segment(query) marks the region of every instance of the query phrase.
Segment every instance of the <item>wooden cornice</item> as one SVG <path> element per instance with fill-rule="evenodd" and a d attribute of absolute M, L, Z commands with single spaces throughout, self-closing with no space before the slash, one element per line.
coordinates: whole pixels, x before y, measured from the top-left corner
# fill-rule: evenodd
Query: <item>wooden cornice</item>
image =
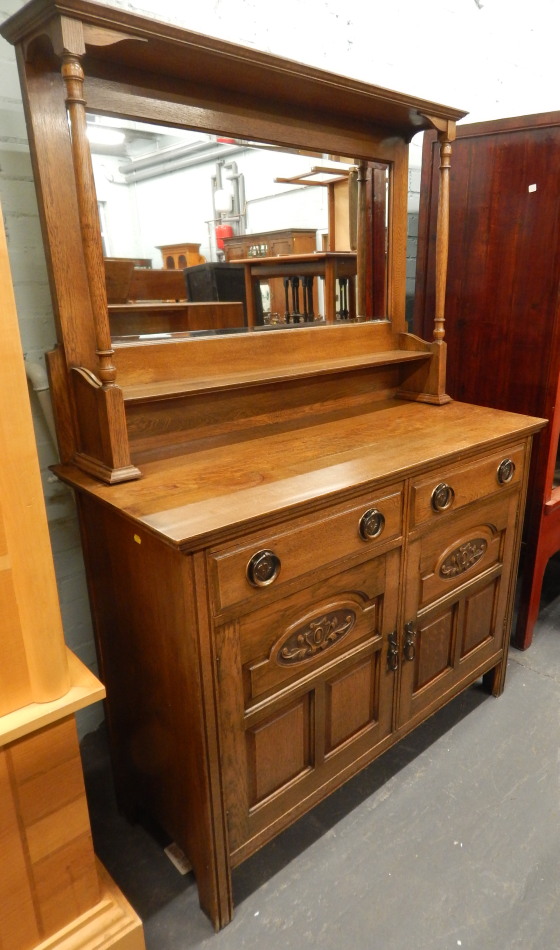
<path fill-rule="evenodd" d="M 305 65 L 251 48 L 238 45 L 87 0 L 33 0 L 0 27 L 1 34 L 13 44 L 29 41 L 30 37 L 52 32 L 54 18 L 78 19 L 83 25 L 86 48 L 85 69 L 88 75 L 105 72 L 105 62 L 115 58 L 110 46 L 119 43 L 119 60 L 122 65 L 153 77 L 158 75 L 158 63 L 165 62 L 167 73 L 186 85 L 198 81 L 202 73 L 208 86 L 227 86 L 234 93 L 260 100 L 277 99 L 280 88 L 285 108 L 311 107 L 328 114 L 339 113 L 385 129 L 387 133 L 409 140 L 416 132 L 432 127 L 432 119 L 454 122 L 463 117 L 466 112 Z"/>

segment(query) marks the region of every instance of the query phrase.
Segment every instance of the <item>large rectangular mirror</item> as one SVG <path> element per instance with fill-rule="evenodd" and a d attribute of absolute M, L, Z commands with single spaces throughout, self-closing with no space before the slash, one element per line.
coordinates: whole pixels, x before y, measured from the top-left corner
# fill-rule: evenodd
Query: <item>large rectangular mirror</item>
<path fill-rule="evenodd" d="M 352 158 L 289 148 L 236 138 L 89 113 L 88 127 L 102 237 L 111 330 L 113 337 L 170 333 L 237 332 L 387 319 L 387 277 L 390 164 L 355 162 Z"/>

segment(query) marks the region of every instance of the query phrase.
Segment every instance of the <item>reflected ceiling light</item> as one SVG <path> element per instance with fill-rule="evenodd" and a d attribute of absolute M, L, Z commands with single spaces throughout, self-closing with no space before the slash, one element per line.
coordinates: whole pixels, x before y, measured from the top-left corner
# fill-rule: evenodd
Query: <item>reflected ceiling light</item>
<path fill-rule="evenodd" d="M 122 144 L 125 139 L 125 133 L 121 130 L 110 128 L 103 126 L 94 124 L 87 127 L 87 136 L 91 144 L 107 146 L 117 146 Z"/>
<path fill-rule="evenodd" d="M 223 188 L 221 189 L 216 189 L 214 193 L 214 202 L 216 213 L 227 213 L 231 211 L 232 205 L 232 200 L 233 196 L 231 192 Z"/>

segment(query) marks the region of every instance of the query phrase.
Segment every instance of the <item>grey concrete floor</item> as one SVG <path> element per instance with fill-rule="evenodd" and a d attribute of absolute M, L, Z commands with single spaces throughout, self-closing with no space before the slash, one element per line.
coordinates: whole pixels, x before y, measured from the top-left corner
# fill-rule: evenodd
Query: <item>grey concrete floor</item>
<path fill-rule="evenodd" d="M 460 946 L 464 950 L 560 950 L 560 559 L 554 558 L 547 571 L 539 619 L 532 647 L 526 652 L 511 651 L 505 692 L 498 700 L 473 686 L 234 872 L 235 920 L 217 935 L 199 907 L 193 874 L 181 875 L 164 854 L 162 844 L 140 826 L 131 826 L 116 812 L 103 730 L 84 738 L 82 751 L 96 852 L 144 922 L 147 950 L 242 950 L 319 947 L 323 950 L 451 950 Z"/>

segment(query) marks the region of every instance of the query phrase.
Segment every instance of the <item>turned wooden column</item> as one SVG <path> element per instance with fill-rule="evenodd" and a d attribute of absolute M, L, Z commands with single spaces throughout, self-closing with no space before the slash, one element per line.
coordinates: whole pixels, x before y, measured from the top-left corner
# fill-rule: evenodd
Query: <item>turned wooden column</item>
<path fill-rule="evenodd" d="M 86 104 L 83 95 L 84 74 L 78 55 L 65 53 L 61 70 L 66 88 L 66 102 L 70 121 L 72 150 L 84 257 L 89 286 L 96 340 L 99 378 L 105 387 L 114 385 L 117 371 L 112 363 L 113 352 L 108 315 L 101 235 L 91 154 L 87 134 Z"/>
<path fill-rule="evenodd" d="M 438 140 L 440 144 L 440 171 L 438 213 L 437 217 L 435 295 L 434 340 L 443 341 L 445 334 L 445 300 L 447 273 L 449 230 L 449 179 L 452 150 L 449 131 L 438 131 Z"/>
<path fill-rule="evenodd" d="M 357 231 L 356 248 L 357 252 L 356 305 L 356 314 L 358 318 L 364 318 L 366 307 L 367 252 L 368 243 L 366 238 L 367 218 L 367 172 L 368 166 L 367 162 L 361 161 L 358 166 L 357 179 Z"/>

